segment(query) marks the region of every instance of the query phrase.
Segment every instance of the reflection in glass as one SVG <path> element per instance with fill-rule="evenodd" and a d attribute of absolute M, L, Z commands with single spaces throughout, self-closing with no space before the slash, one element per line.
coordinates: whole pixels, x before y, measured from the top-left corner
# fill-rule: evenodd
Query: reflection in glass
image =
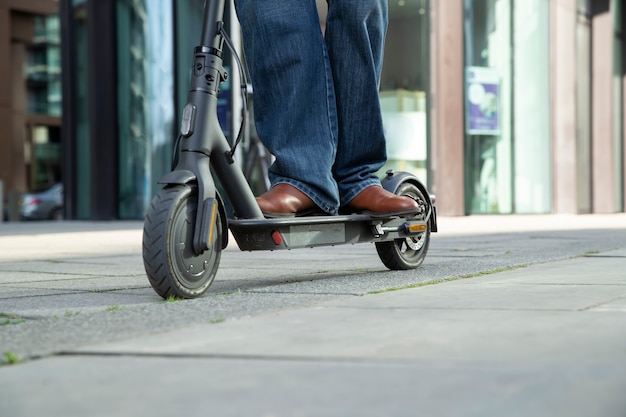
<path fill-rule="evenodd" d="M 157 186 L 156 181 L 169 170 L 174 129 L 173 22 L 170 0 L 118 0 L 117 18 L 118 22 L 118 88 L 120 137 L 119 148 L 120 174 L 119 217 L 123 219 L 134 219 L 143 217 Z"/>

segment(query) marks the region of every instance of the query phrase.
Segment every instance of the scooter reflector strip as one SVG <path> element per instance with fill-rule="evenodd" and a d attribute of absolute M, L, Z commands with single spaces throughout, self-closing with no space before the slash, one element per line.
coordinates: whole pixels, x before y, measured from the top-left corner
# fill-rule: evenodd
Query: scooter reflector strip
<path fill-rule="evenodd" d="M 408 229 L 409 233 L 413 233 L 422 232 L 426 230 L 426 224 L 410 224 L 409 226 L 408 224 Z"/>
<path fill-rule="evenodd" d="M 210 249 L 213 238 L 213 234 L 215 227 L 215 223 L 217 208 L 217 204 L 218 203 L 214 202 L 212 207 L 210 219 L 209 228 L 208 246 Z"/>

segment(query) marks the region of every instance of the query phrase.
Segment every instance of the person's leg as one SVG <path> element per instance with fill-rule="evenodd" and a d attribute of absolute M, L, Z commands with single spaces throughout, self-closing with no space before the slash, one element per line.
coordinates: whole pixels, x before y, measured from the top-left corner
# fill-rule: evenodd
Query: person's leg
<path fill-rule="evenodd" d="M 279 200 L 294 197 L 276 193 L 285 188 L 275 188 L 280 184 L 292 185 L 312 199 L 314 203 L 328 213 L 335 214 L 339 205 L 337 186 L 331 172 L 336 153 L 337 125 L 334 91 L 326 47 L 321 31 L 315 0 L 236 0 L 235 5 L 242 28 L 245 50 L 254 88 L 255 114 L 256 128 L 263 143 L 277 159 L 270 169 L 270 177 L 274 191 L 269 191 L 279 210 L 282 204 Z M 302 201 L 302 196 L 297 195 L 296 206 Z"/>
<path fill-rule="evenodd" d="M 338 145 L 333 174 L 338 184 L 341 205 L 348 212 L 358 211 L 382 214 L 408 214 L 418 211 L 418 204 L 410 198 L 397 196 L 383 189 L 375 173 L 383 166 L 386 160 L 386 145 L 378 92 L 383 59 L 383 52 L 388 19 L 388 0 L 329 0 L 329 9 L 326 30 L 326 38 L 335 87 L 338 121 Z"/>
<path fill-rule="evenodd" d="M 333 170 L 334 176 L 338 182 L 341 204 L 345 205 L 368 186 L 381 184 L 379 180 L 374 174 L 386 162 L 386 146 L 378 94 L 388 16 L 387 0 L 330 0 L 326 31 L 326 36 L 335 87 L 338 116 L 339 135 L 336 161 Z"/>

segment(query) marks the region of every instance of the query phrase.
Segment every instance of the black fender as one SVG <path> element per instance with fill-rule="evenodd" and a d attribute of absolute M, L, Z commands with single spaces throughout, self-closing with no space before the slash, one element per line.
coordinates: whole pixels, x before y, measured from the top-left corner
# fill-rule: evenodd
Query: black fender
<path fill-rule="evenodd" d="M 184 169 L 177 169 L 166 174 L 159 179 L 158 183 L 166 185 L 186 185 L 192 183 L 197 186 L 197 176 L 192 171 Z M 221 221 L 222 243 L 221 248 L 224 249 L 228 246 L 229 238 L 228 220 L 223 200 L 219 193 L 216 189 L 216 194 Z"/>
<path fill-rule="evenodd" d="M 394 172 L 393 170 L 389 170 L 381 181 L 383 188 L 388 191 L 395 194 L 401 185 L 408 182 L 416 186 L 428 200 L 427 203 L 429 204 L 431 211 L 431 215 L 429 220 L 431 228 L 431 232 L 437 232 L 436 209 L 434 205 L 434 199 L 425 186 L 415 175 L 407 172 Z"/>
<path fill-rule="evenodd" d="M 222 247 L 221 245 L 222 250 L 226 249 L 228 245 L 229 241 L 229 233 L 228 220 L 223 200 L 219 192 L 216 192 L 218 203 L 218 208 L 220 216 L 222 220 L 221 222 L 222 236 Z"/>

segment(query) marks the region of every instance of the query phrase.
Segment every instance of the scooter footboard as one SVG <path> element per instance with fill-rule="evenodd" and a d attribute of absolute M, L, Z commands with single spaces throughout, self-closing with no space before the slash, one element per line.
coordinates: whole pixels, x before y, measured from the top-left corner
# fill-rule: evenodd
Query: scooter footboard
<path fill-rule="evenodd" d="M 298 248 L 361 243 L 366 242 L 380 242 L 396 240 L 418 235 L 427 231 L 427 222 L 422 219 L 418 219 L 399 217 L 377 218 L 360 214 L 339 216 L 325 216 L 252 220 L 229 220 L 229 227 L 241 251 L 292 249 Z"/>

